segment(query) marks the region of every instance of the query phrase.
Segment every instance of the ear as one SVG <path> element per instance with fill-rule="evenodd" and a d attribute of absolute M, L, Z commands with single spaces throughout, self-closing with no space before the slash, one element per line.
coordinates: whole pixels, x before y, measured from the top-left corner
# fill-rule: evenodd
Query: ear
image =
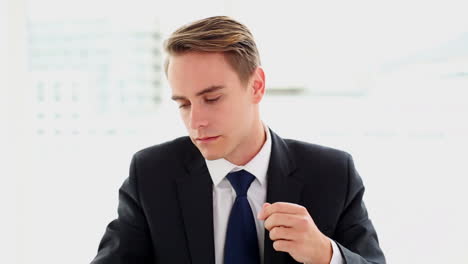
<path fill-rule="evenodd" d="M 253 103 L 258 104 L 262 99 L 265 93 L 265 88 L 266 90 L 265 83 L 265 75 L 263 70 L 261 67 L 257 67 L 254 72 L 252 76 L 252 78 L 250 86 L 251 87 Z"/>

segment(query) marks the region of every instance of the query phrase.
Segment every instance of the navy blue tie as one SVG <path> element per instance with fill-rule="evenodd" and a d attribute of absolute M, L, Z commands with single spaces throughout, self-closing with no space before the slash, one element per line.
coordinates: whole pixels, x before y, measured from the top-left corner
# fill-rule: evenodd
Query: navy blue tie
<path fill-rule="evenodd" d="M 259 264 L 260 260 L 259 249 L 256 228 L 254 217 L 251 208 L 247 199 L 247 191 L 251 184 L 255 178 L 252 174 L 244 170 L 240 170 L 240 171 L 229 173 L 227 177 L 236 192 L 237 196 L 232 207 L 228 223 L 224 252 L 224 264 Z"/>

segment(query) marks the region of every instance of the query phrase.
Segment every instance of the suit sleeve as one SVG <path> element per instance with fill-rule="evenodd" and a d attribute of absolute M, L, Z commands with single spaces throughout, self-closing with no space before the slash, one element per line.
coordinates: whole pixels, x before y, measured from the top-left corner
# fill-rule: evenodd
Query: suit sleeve
<path fill-rule="evenodd" d="M 154 263 L 151 241 L 149 234 L 148 225 L 143 211 L 140 202 L 137 189 L 137 156 L 135 155 L 131 161 L 129 177 L 124 182 L 119 190 L 118 218 L 109 223 L 106 229 L 103 237 L 99 245 L 97 255 L 91 263 L 92 264 L 139 264 Z"/>
<path fill-rule="evenodd" d="M 358 173 L 355 168 L 351 155 L 348 155 L 347 165 L 348 177 L 347 192 L 343 211 L 339 219 L 334 238 L 346 264 L 356 264 L 375 263 L 384 264 L 386 261 L 383 253 L 379 246 L 378 237 L 371 221 L 368 216 L 367 210 L 363 202 L 364 186 L 362 181 Z"/>

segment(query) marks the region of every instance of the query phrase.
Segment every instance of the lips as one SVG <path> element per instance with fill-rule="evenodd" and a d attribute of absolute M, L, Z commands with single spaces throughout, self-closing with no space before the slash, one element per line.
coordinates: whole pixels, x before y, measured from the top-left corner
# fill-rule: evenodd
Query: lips
<path fill-rule="evenodd" d="M 214 140 L 218 138 L 220 136 L 216 136 L 214 137 L 205 137 L 197 138 L 195 139 L 199 142 L 209 142 Z"/>

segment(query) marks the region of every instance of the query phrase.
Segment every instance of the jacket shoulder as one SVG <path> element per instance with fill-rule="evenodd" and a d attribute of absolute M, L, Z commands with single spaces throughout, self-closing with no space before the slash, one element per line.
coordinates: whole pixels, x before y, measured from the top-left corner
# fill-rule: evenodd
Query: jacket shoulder
<path fill-rule="evenodd" d="M 347 163 L 351 156 L 348 152 L 334 148 L 330 147 L 307 142 L 298 140 L 290 139 L 284 139 L 290 151 L 294 157 L 296 161 L 300 164 L 316 164 L 332 166 L 346 166 Z"/>
<path fill-rule="evenodd" d="M 290 150 L 291 150 L 297 154 L 309 154 L 322 155 L 329 158 L 347 158 L 351 155 L 348 152 L 338 149 L 322 145 L 307 142 L 293 139 L 284 139 L 288 146 Z"/>
<path fill-rule="evenodd" d="M 140 162 L 144 162 L 169 161 L 174 162 L 178 157 L 179 159 L 183 156 L 190 150 L 194 148 L 193 144 L 188 136 L 183 136 L 185 137 L 181 137 L 145 148 L 138 151 L 134 154 L 134 159 L 136 159 Z"/>

